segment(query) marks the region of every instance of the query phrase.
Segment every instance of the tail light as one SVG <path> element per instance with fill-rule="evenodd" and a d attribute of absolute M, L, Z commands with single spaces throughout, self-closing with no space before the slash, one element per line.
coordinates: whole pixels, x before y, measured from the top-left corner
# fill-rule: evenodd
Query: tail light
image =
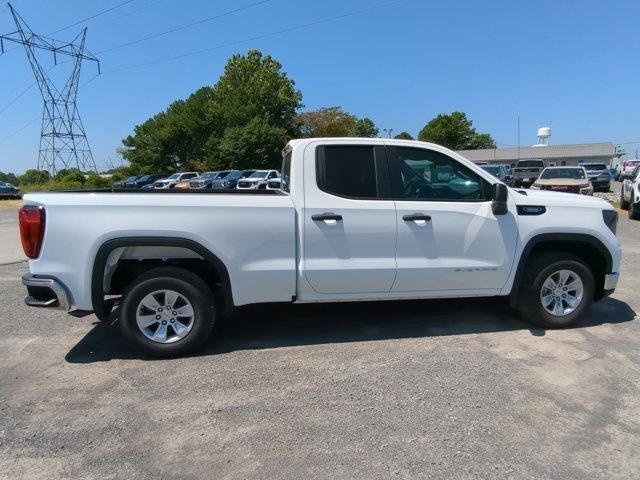
<path fill-rule="evenodd" d="M 33 259 L 39 256 L 45 229 L 45 208 L 36 206 L 23 206 L 19 212 L 19 224 L 22 247 L 26 256 Z"/>

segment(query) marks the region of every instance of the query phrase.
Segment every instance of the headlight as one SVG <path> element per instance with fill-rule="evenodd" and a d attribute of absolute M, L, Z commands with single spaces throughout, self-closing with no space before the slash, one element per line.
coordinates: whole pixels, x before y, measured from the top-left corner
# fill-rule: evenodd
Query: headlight
<path fill-rule="evenodd" d="M 602 212 L 603 220 L 609 229 L 616 235 L 617 224 L 618 218 L 618 214 L 616 210 L 603 210 Z"/>

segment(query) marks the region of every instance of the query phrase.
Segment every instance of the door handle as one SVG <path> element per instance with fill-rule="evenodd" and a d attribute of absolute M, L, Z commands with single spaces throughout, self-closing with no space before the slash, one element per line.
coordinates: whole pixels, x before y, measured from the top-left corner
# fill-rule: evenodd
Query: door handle
<path fill-rule="evenodd" d="M 430 221 L 431 219 L 432 218 L 428 215 L 422 214 L 413 214 L 409 215 L 405 215 L 403 216 L 403 220 L 408 222 L 411 221 Z"/>
<path fill-rule="evenodd" d="M 322 214 L 316 214 L 311 217 L 313 221 L 325 221 L 327 220 L 340 221 L 342 220 L 342 216 L 337 214 L 329 213 L 324 213 Z"/>

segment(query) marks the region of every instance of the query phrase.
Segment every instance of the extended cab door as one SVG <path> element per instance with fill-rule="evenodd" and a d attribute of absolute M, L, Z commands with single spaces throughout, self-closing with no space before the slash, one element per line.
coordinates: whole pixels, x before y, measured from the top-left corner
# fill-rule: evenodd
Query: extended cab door
<path fill-rule="evenodd" d="M 396 218 L 394 201 L 390 199 L 390 186 L 384 145 L 374 146 L 355 141 L 343 141 L 338 144 L 329 142 L 313 142 L 306 147 L 304 157 L 304 183 L 303 238 L 304 243 L 302 268 L 307 281 L 317 293 L 326 294 L 375 293 L 390 291 L 396 272 L 395 254 L 396 248 Z"/>
<path fill-rule="evenodd" d="M 493 215 L 490 196 L 491 183 L 459 161 L 439 151 L 422 147 L 409 147 L 389 146 L 388 150 L 392 187 L 396 200 L 398 237 L 397 254 L 397 277 L 392 292 L 430 292 L 458 290 L 494 293 L 503 287 L 510 272 L 515 252 L 517 237 L 516 219 L 511 210 L 505 215 Z"/>

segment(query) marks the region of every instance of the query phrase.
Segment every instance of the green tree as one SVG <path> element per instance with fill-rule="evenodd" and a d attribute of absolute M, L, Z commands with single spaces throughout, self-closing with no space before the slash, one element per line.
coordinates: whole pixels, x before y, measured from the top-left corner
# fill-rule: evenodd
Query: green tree
<path fill-rule="evenodd" d="M 17 176 L 13 173 L 8 173 L 0 172 L 0 182 L 4 182 L 9 183 L 15 186 L 18 185 L 18 180 Z"/>
<path fill-rule="evenodd" d="M 418 139 L 422 141 L 430 141 L 454 150 L 485 148 L 495 148 L 495 144 L 490 134 L 479 134 L 472 125 L 472 121 L 468 119 L 465 113 L 456 111 L 449 114 L 440 114 L 426 124 L 424 128 L 419 132 Z"/>
<path fill-rule="evenodd" d="M 18 176 L 18 182 L 20 185 L 27 184 L 41 184 L 49 181 L 50 177 L 49 173 L 45 171 L 34 169 L 29 169 L 22 175 Z"/>
<path fill-rule="evenodd" d="M 353 131 L 353 136 L 360 137 L 366 137 L 370 138 L 377 137 L 379 133 L 379 130 L 371 119 L 367 118 L 362 118 L 357 121 Z"/>
<path fill-rule="evenodd" d="M 394 140 L 395 139 L 414 140 L 414 137 L 412 135 L 405 131 L 402 132 L 394 136 Z"/>
<path fill-rule="evenodd" d="M 211 162 L 211 168 L 216 170 L 229 168 L 242 170 L 252 168 L 259 168 L 270 169 L 279 168 L 281 163 L 281 150 L 286 141 L 287 133 L 284 128 L 270 124 L 265 117 L 254 117 L 245 125 L 226 129 L 222 138 L 213 140 L 217 143 L 212 147 L 217 154 Z"/>
<path fill-rule="evenodd" d="M 340 106 L 323 108 L 313 111 L 301 113 L 295 118 L 299 136 L 307 138 L 318 137 L 345 137 L 353 135 L 358 121 L 357 117 L 344 111 Z"/>
<path fill-rule="evenodd" d="M 293 82 L 282 69 L 282 65 L 270 56 L 264 56 L 259 50 L 251 50 L 245 55 L 233 55 L 227 64 L 224 73 L 213 88 L 213 98 L 209 104 L 208 117 L 213 129 L 206 146 L 208 164 L 213 168 L 223 168 L 233 165 L 244 165 L 248 166 L 267 165 L 274 166 L 280 162 L 280 153 L 286 138 L 295 132 L 293 121 L 295 113 L 302 105 L 302 95 Z M 231 148 L 240 148 L 241 152 L 233 153 Z M 245 144 L 240 146 L 240 140 Z"/>

